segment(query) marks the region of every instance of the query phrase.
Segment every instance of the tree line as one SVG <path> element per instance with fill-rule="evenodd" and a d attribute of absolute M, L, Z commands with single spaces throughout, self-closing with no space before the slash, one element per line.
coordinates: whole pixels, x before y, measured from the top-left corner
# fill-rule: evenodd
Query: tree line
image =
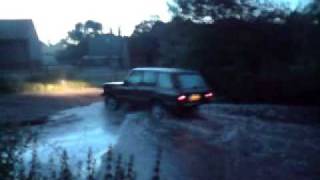
<path fill-rule="evenodd" d="M 59 62 L 65 64 L 79 64 L 80 62 L 79 60 L 86 54 L 88 46 L 88 41 L 89 39 L 99 35 L 102 34 L 103 27 L 101 23 L 92 20 L 88 20 L 84 23 L 78 22 L 80 23 L 75 24 L 74 29 L 73 29 L 69 31 L 67 36 L 59 42 L 61 44 L 66 48 L 61 50 L 57 52 L 56 53 L 56 57 Z"/>
<path fill-rule="evenodd" d="M 169 22 L 165 23 L 155 19 L 144 21 L 137 26 L 129 41 L 129 46 L 132 66 L 153 66 L 182 67 L 199 70 L 220 97 L 237 102 L 257 102 L 303 104 L 320 104 L 319 89 L 320 65 L 319 61 L 320 57 L 320 5 L 318 1 L 313 1 L 308 5 L 295 10 L 290 9 L 287 4 L 276 4 L 266 1 L 262 3 L 245 0 L 240 1 L 232 0 L 210 0 L 206 1 L 200 0 L 176 0 L 168 6 L 175 17 Z"/>

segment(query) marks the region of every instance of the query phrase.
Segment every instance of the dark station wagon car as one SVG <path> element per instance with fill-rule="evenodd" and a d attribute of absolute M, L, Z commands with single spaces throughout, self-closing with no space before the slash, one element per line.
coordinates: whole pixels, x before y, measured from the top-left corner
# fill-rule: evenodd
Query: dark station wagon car
<path fill-rule="evenodd" d="M 131 70 L 127 78 L 124 82 L 110 82 L 103 84 L 105 101 L 109 110 L 116 110 L 121 103 L 129 103 L 132 105 L 142 107 L 150 107 L 151 117 L 154 119 L 162 119 L 170 112 L 181 112 L 193 110 L 202 104 L 208 103 L 213 100 L 214 96 L 213 92 L 207 85 L 201 75 L 196 71 L 172 68 L 136 68 Z"/>

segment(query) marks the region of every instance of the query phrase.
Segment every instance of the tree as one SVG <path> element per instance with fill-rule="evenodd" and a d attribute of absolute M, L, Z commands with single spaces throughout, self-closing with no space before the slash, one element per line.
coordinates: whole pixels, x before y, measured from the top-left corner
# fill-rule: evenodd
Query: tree
<path fill-rule="evenodd" d="M 73 178 L 72 172 L 71 172 L 68 161 L 69 159 L 68 155 L 66 150 L 63 150 L 63 153 L 62 153 L 60 161 L 61 161 L 61 167 L 59 180 L 72 180 Z"/>
<path fill-rule="evenodd" d="M 146 33 L 150 32 L 155 24 L 160 23 L 162 22 L 160 21 L 150 20 L 147 20 L 143 21 L 137 25 L 136 25 L 133 34 L 132 32 L 132 37 L 136 37 L 144 33 Z"/>
<path fill-rule="evenodd" d="M 86 35 L 92 35 L 94 36 L 98 34 L 101 34 L 102 30 L 102 24 L 98 22 L 91 20 L 89 20 L 85 22 L 84 27 L 84 31 Z"/>
<path fill-rule="evenodd" d="M 98 22 L 91 20 L 89 20 L 84 23 L 78 22 L 80 23 L 75 24 L 74 29 L 68 32 L 68 34 L 67 38 L 63 39 L 58 43 L 60 43 L 65 47 L 64 49 L 57 52 L 56 55 L 57 59 L 61 62 L 71 64 L 78 64 L 79 62 L 78 60 L 84 56 L 86 52 L 88 44 L 88 40 L 97 36 L 101 34 L 102 32 L 102 24 Z"/>
<path fill-rule="evenodd" d="M 76 43 L 79 43 L 83 38 L 83 34 L 80 32 L 74 30 L 69 32 L 68 31 L 68 35 L 69 39 Z M 70 44 L 70 41 L 69 42 Z"/>
<path fill-rule="evenodd" d="M 82 41 L 86 39 L 88 36 L 93 37 L 102 33 L 102 24 L 98 22 L 91 20 L 89 20 L 84 23 L 84 24 L 80 22 L 76 24 L 75 25 L 74 29 L 68 32 L 68 38 L 67 36 L 68 43 L 74 44 L 78 44 Z"/>
<path fill-rule="evenodd" d="M 32 148 L 32 159 L 30 163 L 30 169 L 29 174 L 27 178 L 29 180 L 36 180 L 40 179 L 39 166 L 39 162 L 36 148 L 35 141 Z"/>
<path fill-rule="evenodd" d="M 175 15 L 194 20 L 197 22 L 201 22 L 212 23 L 218 20 L 228 18 L 233 18 L 240 19 L 248 21 L 259 19 L 259 17 L 263 17 L 273 21 L 277 18 L 284 18 L 288 14 L 289 8 L 288 4 L 275 5 L 273 0 L 266 0 L 262 2 L 258 0 L 175 0 L 169 4 L 169 8 Z"/>
<path fill-rule="evenodd" d="M 271 19 L 275 18 L 277 13 L 266 14 L 254 20 L 250 20 L 232 17 L 219 19 L 212 23 L 197 23 L 193 21 L 188 21 L 185 17 L 177 16 L 169 23 L 144 23 L 140 24 L 131 39 L 129 44 L 132 61 L 137 62 L 136 66 L 160 65 L 177 67 L 181 66 L 199 70 L 214 88 L 217 93 L 229 99 L 237 101 L 253 101 L 297 103 L 316 103 L 320 101 L 315 92 L 319 87 L 316 82 L 306 79 L 316 79 L 320 66 L 317 60 L 320 56 L 318 49 L 320 40 L 319 31 L 319 26 L 312 23 L 315 16 L 310 13 L 305 14 L 295 11 L 283 19 L 282 23 L 274 23 Z M 150 61 L 138 61 L 142 57 Z M 296 88 L 296 83 L 299 83 L 299 88 Z"/>
<path fill-rule="evenodd" d="M 134 60 L 132 61 L 135 61 L 136 57 L 137 57 L 143 60 L 140 61 L 146 62 L 144 64 L 148 66 L 153 65 L 154 65 L 158 55 L 159 42 L 157 38 L 158 33 L 154 33 L 154 30 L 159 29 L 165 24 L 161 21 L 149 20 L 148 21 L 144 21 L 137 25 L 135 29 L 129 42 L 129 45 L 130 53 Z"/>
<path fill-rule="evenodd" d="M 96 161 L 93 156 L 93 153 L 91 148 L 89 148 L 87 156 L 87 168 L 86 166 L 87 172 L 87 180 L 94 180 L 95 178 L 95 165 Z"/>
<path fill-rule="evenodd" d="M 305 13 L 307 14 L 311 14 L 312 18 L 313 16 L 314 23 L 319 24 L 320 18 L 320 1 L 316 0 L 313 0 L 305 9 Z"/>

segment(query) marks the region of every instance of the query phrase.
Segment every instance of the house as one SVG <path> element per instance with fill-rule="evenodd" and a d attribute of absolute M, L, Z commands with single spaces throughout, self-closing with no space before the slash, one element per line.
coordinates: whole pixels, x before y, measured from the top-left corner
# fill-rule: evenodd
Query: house
<path fill-rule="evenodd" d="M 27 67 L 31 68 L 35 67 L 41 63 L 42 56 L 41 47 L 34 25 L 32 20 L 0 20 L 0 69 L 24 69 Z"/>
<path fill-rule="evenodd" d="M 85 56 L 82 57 L 82 64 L 89 65 L 100 65 L 109 66 L 115 68 L 128 68 L 129 66 L 129 61 L 128 44 L 128 40 L 126 37 L 122 37 L 120 34 L 117 36 L 111 33 L 109 34 L 100 34 L 95 36 L 88 39 L 86 51 Z"/>

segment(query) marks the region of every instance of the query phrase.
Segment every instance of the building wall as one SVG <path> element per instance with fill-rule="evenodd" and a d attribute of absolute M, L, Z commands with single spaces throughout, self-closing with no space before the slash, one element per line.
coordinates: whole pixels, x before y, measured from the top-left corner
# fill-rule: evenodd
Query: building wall
<path fill-rule="evenodd" d="M 40 64 L 42 57 L 41 45 L 34 27 L 32 20 L 0 20 L 0 64 L 2 69 L 7 68 L 32 67 Z"/>
<path fill-rule="evenodd" d="M 34 61 L 42 61 L 40 60 L 44 57 L 43 56 L 42 52 L 41 47 L 42 49 L 41 44 L 39 40 L 34 26 L 33 23 L 31 23 L 28 25 L 32 27 L 26 29 L 28 29 L 28 37 L 29 47 L 30 55 L 30 59 Z"/>
<path fill-rule="evenodd" d="M 29 60 L 29 49 L 27 41 L 17 40 L 0 40 L 0 67 L 3 68 L 10 68 L 16 66 L 20 66 L 21 68 L 25 67 L 25 66 Z"/>

